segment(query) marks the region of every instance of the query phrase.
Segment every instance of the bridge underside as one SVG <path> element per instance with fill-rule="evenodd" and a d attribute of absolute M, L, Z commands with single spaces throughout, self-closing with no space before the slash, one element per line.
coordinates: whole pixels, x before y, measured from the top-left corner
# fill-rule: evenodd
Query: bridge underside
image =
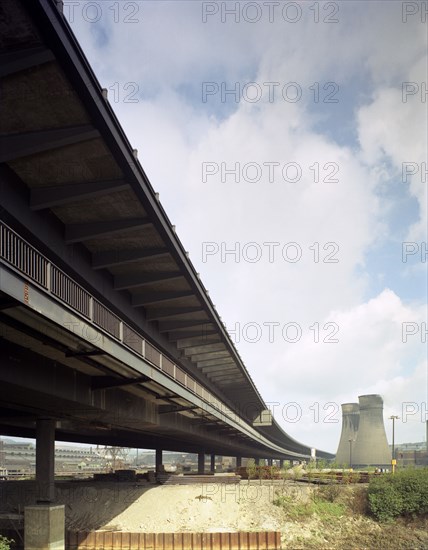
<path fill-rule="evenodd" d="M 225 406 L 213 406 L 204 393 L 201 398 L 170 376 L 119 344 L 101 330 L 78 317 L 71 311 L 20 277 L 14 270 L 0 266 L 0 334 L 1 340 L 0 429 L 3 434 L 35 437 L 38 418 L 51 418 L 56 420 L 56 438 L 70 441 L 230 455 L 288 458 L 301 457 L 298 453 L 272 448 L 269 441 L 261 437 L 236 414 Z"/>
<path fill-rule="evenodd" d="M 55 422 L 56 437 L 63 440 L 216 454 L 277 458 L 308 457 L 311 449 L 288 436 L 275 421 L 267 426 L 254 426 L 254 421 L 266 407 L 162 207 L 88 63 L 54 0 L 4 0 L 0 8 L 0 88 L 0 222 L 0 432 L 13 436 L 35 436 L 39 419 L 50 419 Z M 332 456 L 319 451 L 318 456 Z"/>

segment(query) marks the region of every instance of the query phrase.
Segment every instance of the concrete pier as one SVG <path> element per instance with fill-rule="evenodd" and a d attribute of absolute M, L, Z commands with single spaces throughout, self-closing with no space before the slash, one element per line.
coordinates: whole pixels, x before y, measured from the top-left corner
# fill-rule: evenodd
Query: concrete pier
<path fill-rule="evenodd" d="M 65 506 L 61 505 L 39 504 L 40 505 L 26 507 L 24 510 L 24 546 L 25 550 L 65 550 Z"/>
<path fill-rule="evenodd" d="M 37 493 L 37 503 L 50 503 L 54 501 L 55 495 L 54 479 L 55 471 L 55 420 L 50 418 L 41 418 L 37 420 L 36 429 L 36 471 Z"/>
<path fill-rule="evenodd" d="M 198 453 L 198 474 L 204 474 L 205 470 L 205 453 Z"/>

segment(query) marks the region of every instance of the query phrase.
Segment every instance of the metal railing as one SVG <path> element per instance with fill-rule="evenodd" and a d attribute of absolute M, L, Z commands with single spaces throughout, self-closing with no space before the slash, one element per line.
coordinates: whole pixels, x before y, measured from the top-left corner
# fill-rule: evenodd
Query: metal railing
<path fill-rule="evenodd" d="M 51 275 L 50 280 L 50 290 L 52 294 L 81 314 L 87 319 L 91 319 L 91 308 L 92 298 L 89 293 L 72 280 L 63 272 L 54 265 L 48 263 L 50 266 Z"/>
<path fill-rule="evenodd" d="M 107 308 L 97 300 L 93 299 L 93 312 L 92 321 L 99 327 L 103 329 L 115 338 L 123 342 L 122 321 L 114 314 Z"/>
<path fill-rule="evenodd" d="M 8 265 L 25 277 L 29 279 L 55 298 L 111 336 L 138 355 L 142 357 L 153 366 L 224 414 L 221 401 L 161 352 L 141 335 L 130 327 L 108 308 L 96 299 L 75 281 L 45 257 L 7 225 L 0 221 L 0 260 Z"/>
<path fill-rule="evenodd" d="M 93 324 L 100 330 L 108 334 L 126 348 L 137 355 L 200 399 L 215 409 L 223 416 L 246 431 L 250 430 L 254 439 L 268 446 L 273 444 L 255 429 L 236 412 L 232 410 L 197 381 L 149 342 L 140 334 L 129 326 L 109 309 L 95 298 L 91 294 L 39 252 L 30 244 L 2 221 L 0 221 L 0 262 L 5 264 L 71 310 L 86 321 Z"/>
<path fill-rule="evenodd" d="M 30 279 L 36 282 L 45 289 L 48 288 L 48 269 L 49 263 L 47 259 L 36 251 L 35 249 L 3 223 L 0 223 L 0 257 Z"/>

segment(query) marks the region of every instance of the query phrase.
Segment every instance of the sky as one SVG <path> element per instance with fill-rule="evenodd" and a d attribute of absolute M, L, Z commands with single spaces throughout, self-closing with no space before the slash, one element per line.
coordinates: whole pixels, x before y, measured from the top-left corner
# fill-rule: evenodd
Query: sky
<path fill-rule="evenodd" d="M 377 393 L 383 395 L 386 432 L 391 441 L 391 414 L 400 415 L 395 428 L 396 442 L 424 441 L 427 404 L 427 92 L 427 16 L 423 2 L 376 1 L 292 2 L 108 1 L 64 1 L 65 14 L 133 147 L 138 149 L 140 161 L 212 299 L 256 385 L 278 422 L 290 435 L 308 445 L 335 452 L 340 438 L 342 402 L 358 402 L 358 395 Z"/>

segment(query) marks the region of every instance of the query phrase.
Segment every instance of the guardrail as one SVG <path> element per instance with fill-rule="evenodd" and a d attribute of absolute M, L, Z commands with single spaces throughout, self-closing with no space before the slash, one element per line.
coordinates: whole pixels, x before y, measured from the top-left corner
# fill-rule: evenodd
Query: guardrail
<path fill-rule="evenodd" d="M 4 222 L 0 220 L 0 263 L 4 263 L 56 300 L 60 302 L 86 321 L 92 324 L 151 365 L 178 384 L 215 409 L 224 417 L 247 432 L 252 437 L 259 442 L 278 451 L 285 451 L 261 434 L 249 423 L 236 412 L 226 406 L 202 385 L 147 340 L 137 331 L 133 329 L 114 313 L 31 245 Z M 291 451 L 287 451 L 286 455 L 307 456 Z"/>
<path fill-rule="evenodd" d="M 206 389 L 141 335 L 129 326 L 115 314 L 37 250 L 8 226 L 4 222 L 0 222 L 0 259 L 53 297 L 67 306 L 87 321 L 92 323 L 118 341 L 124 346 L 143 358 L 153 366 L 199 397 L 224 414 L 224 410 L 221 406 L 221 402 Z"/>

